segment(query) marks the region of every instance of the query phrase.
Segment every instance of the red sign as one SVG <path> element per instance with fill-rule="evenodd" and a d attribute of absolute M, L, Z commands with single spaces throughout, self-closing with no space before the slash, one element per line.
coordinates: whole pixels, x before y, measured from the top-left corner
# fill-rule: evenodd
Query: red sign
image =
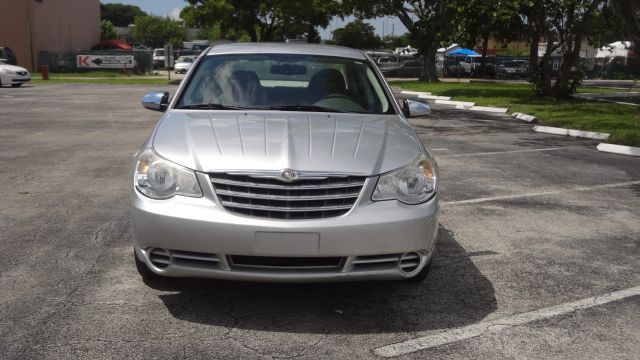
<path fill-rule="evenodd" d="M 88 67 L 90 66 L 88 62 L 90 56 L 79 56 L 77 57 L 78 63 L 78 67 Z"/>

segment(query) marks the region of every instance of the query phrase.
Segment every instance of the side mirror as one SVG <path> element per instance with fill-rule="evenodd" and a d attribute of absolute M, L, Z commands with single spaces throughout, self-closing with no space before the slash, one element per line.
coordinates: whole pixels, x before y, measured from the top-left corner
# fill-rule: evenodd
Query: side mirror
<path fill-rule="evenodd" d="M 142 100 L 142 106 L 147 109 L 151 110 L 164 112 L 167 108 L 169 103 L 169 92 L 157 92 L 149 93 L 144 96 Z"/>
<path fill-rule="evenodd" d="M 406 118 L 413 117 L 424 116 L 430 114 L 431 110 L 430 104 L 417 101 L 409 100 L 405 98 L 403 101 L 403 113 Z"/>

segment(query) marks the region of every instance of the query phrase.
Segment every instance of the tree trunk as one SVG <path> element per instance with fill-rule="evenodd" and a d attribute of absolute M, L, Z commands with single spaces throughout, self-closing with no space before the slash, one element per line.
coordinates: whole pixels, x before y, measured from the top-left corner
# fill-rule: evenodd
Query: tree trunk
<path fill-rule="evenodd" d="M 551 56 L 555 48 L 553 43 L 554 39 L 553 32 L 548 29 L 545 30 L 546 34 L 545 39 L 547 44 L 545 52 L 540 62 L 539 67 L 540 74 L 538 80 L 537 87 L 540 95 L 547 97 L 552 96 L 551 79 Z"/>
<path fill-rule="evenodd" d="M 480 77 L 482 78 L 485 76 L 486 70 L 486 60 L 488 49 L 489 37 L 489 33 L 484 33 L 483 36 L 482 51 L 482 55 L 480 67 L 479 72 Z"/>
<path fill-rule="evenodd" d="M 423 55 L 423 60 L 424 66 L 422 74 L 419 80 L 429 82 L 438 82 L 437 69 L 436 67 L 437 41 L 433 40 L 425 47 L 420 50 Z"/>

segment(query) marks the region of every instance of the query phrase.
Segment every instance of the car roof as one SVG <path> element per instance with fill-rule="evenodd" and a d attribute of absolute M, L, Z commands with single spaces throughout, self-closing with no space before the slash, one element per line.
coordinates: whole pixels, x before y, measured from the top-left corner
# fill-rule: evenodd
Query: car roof
<path fill-rule="evenodd" d="M 307 55 L 330 56 L 356 59 L 361 60 L 367 60 L 366 56 L 361 51 L 345 47 L 327 45 L 311 44 L 275 43 L 226 43 L 213 46 L 206 55 L 239 54 L 262 54 L 266 53 L 277 54 L 300 54 Z"/>

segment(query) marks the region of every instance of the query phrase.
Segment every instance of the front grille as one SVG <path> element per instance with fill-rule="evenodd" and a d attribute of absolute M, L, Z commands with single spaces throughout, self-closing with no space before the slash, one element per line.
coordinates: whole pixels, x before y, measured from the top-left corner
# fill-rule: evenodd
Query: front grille
<path fill-rule="evenodd" d="M 343 257 L 279 257 L 257 256 L 245 256 L 229 255 L 230 265 L 234 268 L 248 268 L 258 270 L 319 270 L 338 269 L 343 265 Z"/>
<path fill-rule="evenodd" d="M 234 175 L 223 173 L 212 173 L 211 179 L 217 195 L 225 209 L 232 212 L 250 216 L 281 219 L 313 219 L 339 216 L 345 214 L 352 208 L 358 197 L 367 178 L 354 176 L 338 177 L 330 177 L 323 179 L 304 179 L 289 183 L 284 182 L 271 178 L 259 178 L 246 175 Z"/>

